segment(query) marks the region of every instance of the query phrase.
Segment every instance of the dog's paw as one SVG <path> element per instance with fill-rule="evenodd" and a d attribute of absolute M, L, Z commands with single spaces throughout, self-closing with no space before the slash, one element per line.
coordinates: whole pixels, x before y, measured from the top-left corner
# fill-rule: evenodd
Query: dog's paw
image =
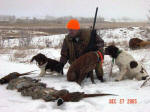
<path fill-rule="evenodd" d="M 116 83 L 117 82 L 121 80 L 115 79 Z"/>
<path fill-rule="evenodd" d="M 122 77 L 118 77 L 114 80 L 116 81 L 120 81 L 124 79 Z"/>
<path fill-rule="evenodd" d="M 97 84 L 94 82 L 92 82 L 92 84 Z"/>
<path fill-rule="evenodd" d="M 78 83 L 81 87 L 81 81 L 77 81 L 77 85 Z"/>
<path fill-rule="evenodd" d="M 39 74 L 39 77 L 44 77 L 44 75 L 43 74 Z"/>
<path fill-rule="evenodd" d="M 119 78 L 115 79 L 115 81 L 122 81 L 120 80 L 122 79 Z"/>

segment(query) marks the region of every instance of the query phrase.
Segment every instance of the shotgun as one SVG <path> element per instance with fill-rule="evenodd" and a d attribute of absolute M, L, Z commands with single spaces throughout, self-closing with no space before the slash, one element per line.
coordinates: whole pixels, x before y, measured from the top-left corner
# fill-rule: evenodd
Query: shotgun
<path fill-rule="evenodd" d="M 97 6 L 94 19 L 92 29 L 90 36 L 90 40 L 87 47 L 86 48 L 84 52 L 85 53 L 89 52 L 90 51 L 96 51 L 97 50 L 94 45 L 95 45 L 96 39 L 95 41 L 96 33 L 95 27 L 96 21 L 97 16 L 98 8 Z"/>

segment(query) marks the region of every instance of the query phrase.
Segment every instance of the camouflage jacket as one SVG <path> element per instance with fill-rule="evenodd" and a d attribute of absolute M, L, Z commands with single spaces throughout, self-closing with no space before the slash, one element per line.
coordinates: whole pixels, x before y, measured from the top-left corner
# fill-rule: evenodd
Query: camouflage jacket
<path fill-rule="evenodd" d="M 66 36 L 63 43 L 61 51 L 61 55 L 60 62 L 64 64 L 66 64 L 68 60 L 70 64 L 76 59 L 82 55 L 83 55 L 85 50 L 88 45 L 90 38 L 91 31 L 89 30 L 80 30 L 80 32 L 76 37 L 72 38 L 68 35 L 66 35 Z M 104 45 L 104 41 L 97 35 L 96 36 L 96 41 L 95 46 L 98 50 L 99 49 L 103 50 Z M 73 40 L 76 39 L 76 41 Z"/>

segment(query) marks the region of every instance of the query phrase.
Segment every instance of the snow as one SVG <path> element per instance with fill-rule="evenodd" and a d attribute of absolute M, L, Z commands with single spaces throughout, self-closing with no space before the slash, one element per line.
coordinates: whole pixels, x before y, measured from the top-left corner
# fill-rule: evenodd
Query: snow
<path fill-rule="evenodd" d="M 150 86 L 148 86 L 141 88 L 140 87 L 143 81 L 131 80 L 125 80 L 118 82 L 114 82 L 114 77 L 110 78 L 108 76 L 110 69 L 110 63 L 112 59 L 108 56 L 105 56 L 104 65 L 104 77 L 106 80 L 106 82 L 102 83 L 95 77 L 96 84 L 91 83 L 90 79 L 85 79 L 80 87 L 76 82 L 68 82 L 66 79 L 66 73 L 68 69 L 69 65 L 66 65 L 64 71 L 65 75 L 63 76 L 55 74 L 51 76 L 47 75 L 41 78 L 41 81 L 47 84 L 48 87 L 53 87 L 58 90 L 62 89 L 66 89 L 72 92 L 78 91 L 88 93 L 109 93 L 119 95 L 117 96 L 106 96 L 102 97 L 86 98 L 78 102 L 69 102 L 65 103 L 59 107 L 57 107 L 56 102 L 45 102 L 42 100 L 32 100 L 31 97 L 23 97 L 20 93 L 15 90 L 13 91 L 5 89 L 7 85 L 0 85 L 0 112 L 49 112 L 105 112 L 142 112 L 140 111 L 146 112 L 150 112 Z M 29 77 L 38 78 L 38 74 L 40 73 L 39 68 L 38 68 L 35 63 L 29 64 L 31 63 L 26 63 L 10 62 L 8 55 L 10 54 L 0 54 L 0 78 L 6 75 L 11 72 L 17 72 L 22 73 L 34 70 L 39 70 Z M 142 31 L 136 27 L 132 29 L 123 28 L 110 30 L 104 30 L 100 32 L 103 38 L 106 43 L 113 41 L 118 42 L 127 41 L 131 38 L 136 37 L 134 36 L 144 39 L 140 32 Z M 59 45 L 63 41 L 65 34 L 61 34 L 63 35 L 58 35 L 34 38 L 32 42 L 36 44 L 38 40 L 47 39 L 52 43 L 52 48 L 37 49 L 37 53 L 41 52 L 47 56 L 54 59 L 59 60 L 60 56 L 60 48 L 53 48 Z M 128 48 L 129 47 L 125 45 L 120 47 L 122 49 L 126 48 L 127 52 L 129 52 L 136 60 L 141 62 L 144 66 L 148 73 L 150 73 L 150 59 L 149 55 L 150 49 L 142 49 L 133 51 Z M 113 75 L 118 75 L 118 70 L 117 66 L 113 66 Z M 133 104 L 128 104 L 128 100 L 135 99 L 136 102 Z M 116 99 L 116 104 L 111 104 L 108 102 L 112 99 Z M 124 99 L 124 103 L 120 105 L 120 99 Z M 127 34 L 122 33 L 126 30 Z M 25 58 L 32 58 L 30 56 Z M 107 36 L 111 34 L 111 37 Z M 41 43 L 41 45 L 43 44 L 45 43 Z"/>
<path fill-rule="evenodd" d="M 39 45 L 44 46 L 45 46 L 45 44 L 46 42 L 50 44 L 52 46 L 50 47 L 58 46 L 59 46 L 59 45 L 64 38 L 65 36 L 65 34 L 60 34 L 62 35 L 58 35 L 46 36 L 35 37 L 29 38 L 29 40 L 26 39 L 28 38 L 22 38 L 12 39 L 4 40 L 4 46 L 2 47 L 12 47 L 10 48 L 17 46 L 21 45 L 19 44 L 22 43 L 27 40 L 29 43 L 30 44 L 34 46 L 41 46 Z"/>
<path fill-rule="evenodd" d="M 113 41 L 117 42 L 124 41 L 128 41 L 132 38 L 138 38 L 142 39 L 146 33 L 148 36 L 148 33 L 144 30 L 143 30 L 139 27 L 132 27 L 130 28 L 122 28 L 114 29 L 102 30 L 100 31 L 100 35 L 103 35 L 101 36 L 105 41 L 106 42 L 113 42 Z"/>

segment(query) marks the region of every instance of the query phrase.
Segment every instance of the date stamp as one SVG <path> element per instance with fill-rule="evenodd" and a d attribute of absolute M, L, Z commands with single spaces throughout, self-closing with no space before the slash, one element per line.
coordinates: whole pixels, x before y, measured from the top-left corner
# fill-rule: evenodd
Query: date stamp
<path fill-rule="evenodd" d="M 137 104 L 137 99 L 131 99 L 133 98 L 129 99 L 119 98 L 121 99 L 109 99 L 109 104 Z"/>

